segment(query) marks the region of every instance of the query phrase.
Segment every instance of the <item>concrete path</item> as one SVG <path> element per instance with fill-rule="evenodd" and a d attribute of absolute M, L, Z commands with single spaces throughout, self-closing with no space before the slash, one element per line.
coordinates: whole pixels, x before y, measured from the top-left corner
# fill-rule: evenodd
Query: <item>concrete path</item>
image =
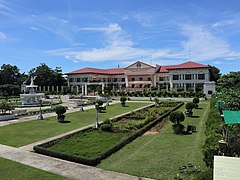
<path fill-rule="evenodd" d="M 138 177 L 125 174 L 108 171 L 101 169 L 93 167 L 75 163 L 59 159 L 46 156 L 30 152 L 17 148 L 11 147 L 4 145 L 0 145 L 0 157 L 8 159 L 17 162 L 46 171 L 54 173 L 71 179 L 78 180 L 138 180 Z"/>

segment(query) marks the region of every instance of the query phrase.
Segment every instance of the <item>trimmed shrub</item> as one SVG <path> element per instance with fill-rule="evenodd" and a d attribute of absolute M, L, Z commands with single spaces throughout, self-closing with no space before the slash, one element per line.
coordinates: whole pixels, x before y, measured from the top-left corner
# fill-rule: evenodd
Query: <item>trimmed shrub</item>
<path fill-rule="evenodd" d="M 101 130 L 104 131 L 111 132 L 112 130 L 112 125 L 110 124 L 102 124 L 100 127 Z"/>
<path fill-rule="evenodd" d="M 200 102 L 198 97 L 194 97 L 193 100 L 194 105 L 195 103 L 195 108 L 198 108 L 198 103 Z"/>

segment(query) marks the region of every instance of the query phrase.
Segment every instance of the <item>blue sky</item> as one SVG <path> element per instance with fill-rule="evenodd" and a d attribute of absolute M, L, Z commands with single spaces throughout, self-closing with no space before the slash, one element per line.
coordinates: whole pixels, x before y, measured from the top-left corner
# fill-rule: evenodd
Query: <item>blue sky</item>
<path fill-rule="evenodd" d="M 153 64 L 166 65 L 178 64 L 190 60 L 204 64 L 209 64 L 218 67 L 222 73 L 227 73 L 231 71 L 240 71 L 240 0 L 234 0 L 117 0 L 0 0 L 0 64 L 9 64 L 16 65 L 20 68 L 21 72 L 27 72 L 32 68 L 44 63 L 53 68 L 60 66 L 65 73 L 85 67 L 109 68 L 117 67 L 119 61 L 120 67 L 124 67 L 137 60 Z"/>

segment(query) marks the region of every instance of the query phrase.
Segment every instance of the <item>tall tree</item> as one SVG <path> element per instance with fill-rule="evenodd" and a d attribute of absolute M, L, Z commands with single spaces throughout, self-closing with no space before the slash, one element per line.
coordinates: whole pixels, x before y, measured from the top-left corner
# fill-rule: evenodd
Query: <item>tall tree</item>
<path fill-rule="evenodd" d="M 237 89 L 239 89 L 240 87 L 240 71 L 236 72 L 230 72 L 229 74 L 223 75 L 221 77 L 218 81 L 218 86 L 219 90 L 223 91 L 225 89 L 234 89 L 232 90 Z"/>
<path fill-rule="evenodd" d="M 22 75 L 21 74 L 17 66 L 13 66 L 9 64 L 4 64 L 1 66 L 0 73 L 0 85 L 9 84 L 19 85 L 21 84 L 20 79 Z"/>
<path fill-rule="evenodd" d="M 216 67 L 215 66 L 207 65 L 210 66 L 211 70 L 210 68 L 210 81 L 214 81 L 217 82 L 217 81 L 221 76 L 220 70 Z"/>
<path fill-rule="evenodd" d="M 50 67 L 43 63 L 39 66 L 30 70 L 29 73 L 30 76 L 37 76 L 34 82 L 38 85 L 41 86 L 59 86 L 66 85 L 66 80 L 63 76 L 62 71 L 60 67 L 56 67 L 56 69 L 54 70 L 50 68 Z"/>

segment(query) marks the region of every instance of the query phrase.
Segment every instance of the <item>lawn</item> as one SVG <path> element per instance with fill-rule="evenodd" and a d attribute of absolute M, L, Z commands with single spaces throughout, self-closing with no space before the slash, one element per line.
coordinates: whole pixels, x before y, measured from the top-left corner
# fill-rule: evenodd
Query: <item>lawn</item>
<path fill-rule="evenodd" d="M 78 155 L 91 158 L 92 157 L 94 157 L 110 148 L 116 144 L 124 138 L 126 138 L 131 133 L 117 133 L 107 132 L 96 130 L 89 130 L 89 131 L 82 133 L 80 133 L 68 139 L 65 139 L 50 147 L 48 148 L 51 150 L 55 151 L 69 154 L 74 155 Z"/>
<path fill-rule="evenodd" d="M 83 112 L 78 112 L 66 114 L 66 121 L 72 121 L 69 123 L 58 123 L 55 117 L 46 118 L 45 120 L 36 120 L 9 125 L 0 127 L 0 143 L 6 145 L 18 147 L 26 145 L 35 142 L 51 137 L 73 130 L 82 127 L 92 124 L 95 122 L 96 113 L 95 109 L 91 109 Z M 127 106 L 123 107 L 119 104 L 112 105 L 108 107 L 106 113 L 99 113 L 99 121 L 101 121 L 132 110 L 148 105 L 148 103 L 142 103 L 140 102 L 136 103 L 132 102 L 127 102 Z"/>
<path fill-rule="evenodd" d="M 179 172 L 178 168 L 191 163 L 195 166 L 200 167 L 203 172 L 206 168 L 203 161 L 202 150 L 203 138 L 204 140 L 205 122 L 206 118 L 209 111 L 209 102 L 205 102 L 199 105 L 199 109 L 195 109 L 193 113 L 194 117 L 187 117 L 183 123 L 185 127 L 189 124 L 197 126 L 197 132 L 190 135 L 177 135 L 173 133 L 172 124 L 169 120 L 163 129 L 161 129 L 159 134 L 152 135 L 142 136 L 126 146 L 122 149 L 108 158 L 98 165 L 98 167 L 105 169 L 129 174 L 157 179 L 173 179 Z M 179 109 L 182 111 L 186 111 L 184 106 Z M 189 177 L 184 177 L 187 179 L 192 179 L 193 175 Z"/>
<path fill-rule="evenodd" d="M 1 163 L 0 170 L 0 176 L 2 180 L 15 180 L 13 179 L 22 180 L 30 179 L 39 180 L 53 180 L 51 179 L 57 180 L 61 180 L 68 179 L 61 176 L 41 170 L 31 167 L 15 162 L 2 158 L 0 158 L 0 165 Z"/>

